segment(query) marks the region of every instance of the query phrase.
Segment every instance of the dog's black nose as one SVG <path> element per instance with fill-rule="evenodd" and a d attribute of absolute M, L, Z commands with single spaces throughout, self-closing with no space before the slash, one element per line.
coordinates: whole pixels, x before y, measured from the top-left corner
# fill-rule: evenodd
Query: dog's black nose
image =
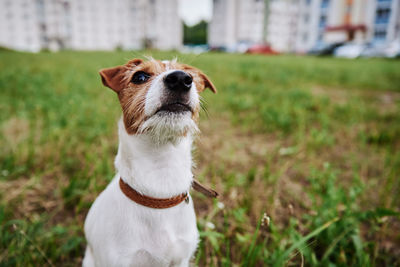
<path fill-rule="evenodd" d="M 193 79 L 190 75 L 183 71 L 174 71 L 166 76 L 164 79 L 164 82 L 168 89 L 172 91 L 182 92 L 186 92 L 190 90 L 192 83 Z"/>

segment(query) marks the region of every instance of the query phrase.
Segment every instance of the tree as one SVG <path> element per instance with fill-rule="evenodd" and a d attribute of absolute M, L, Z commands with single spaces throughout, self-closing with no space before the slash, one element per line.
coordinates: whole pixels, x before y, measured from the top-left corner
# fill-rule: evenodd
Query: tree
<path fill-rule="evenodd" d="M 192 26 L 189 26 L 184 23 L 184 44 L 206 44 L 207 42 L 207 29 L 208 23 L 205 21 L 200 21 L 199 23 Z"/>

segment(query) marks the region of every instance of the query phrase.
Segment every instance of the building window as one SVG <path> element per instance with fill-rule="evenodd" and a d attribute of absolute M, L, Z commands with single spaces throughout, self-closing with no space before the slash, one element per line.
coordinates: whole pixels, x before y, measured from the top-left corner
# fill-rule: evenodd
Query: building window
<path fill-rule="evenodd" d="M 387 35 L 386 29 L 376 29 L 374 32 L 374 40 L 377 41 L 384 41 L 386 38 L 386 33 Z"/>
<path fill-rule="evenodd" d="M 329 0 L 322 0 L 321 3 L 321 8 L 327 8 L 329 5 Z"/>
<path fill-rule="evenodd" d="M 326 15 L 322 15 L 320 18 L 319 24 L 319 28 L 325 28 L 327 19 Z"/>
<path fill-rule="evenodd" d="M 385 24 L 389 22 L 390 15 L 390 11 L 392 11 L 388 8 L 384 8 L 386 9 L 378 9 L 376 12 L 375 23 L 378 24 Z"/>

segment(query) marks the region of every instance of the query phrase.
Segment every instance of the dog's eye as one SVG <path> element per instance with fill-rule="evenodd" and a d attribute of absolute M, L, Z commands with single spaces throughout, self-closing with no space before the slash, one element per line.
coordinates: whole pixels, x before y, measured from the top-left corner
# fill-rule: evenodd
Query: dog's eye
<path fill-rule="evenodd" d="M 142 71 L 139 71 L 135 73 L 132 78 L 131 82 L 135 84 L 140 84 L 146 82 L 150 77 L 151 76 L 147 73 Z"/>

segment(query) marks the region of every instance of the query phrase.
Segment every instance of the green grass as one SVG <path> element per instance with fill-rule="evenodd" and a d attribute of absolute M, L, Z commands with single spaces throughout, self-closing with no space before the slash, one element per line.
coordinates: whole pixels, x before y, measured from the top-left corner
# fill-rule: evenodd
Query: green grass
<path fill-rule="evenodd" d="M 85 216 L 92 202 L 114 175 L 113 161 L 118 145 L 116 124 L 121 112 L 115 93 L 101 85 L 98 69 L 121 64 L 134 57 L 150 54 L 159 59 L 169 59 L 177 55 L 180 61 L 199 67 L 213 80 L 219 91 L 217 95 L 205 91 L 203 96 L 207 111 L 200 119 L 202 134 L 196 144 L 196 177 L 220 191 L 221 198 L 214 202 L 197 193 L 193 193 L 201 238 L 194 262 L 200 266 L 298 266 L 303 263 L 307 266 L 398 266 L 400 257 L 400 61 L 379 59 L 346 60 L 342 59 L 287 56 L 268 57 L 248 55 L 206 54 L 198 56 L 156 52 L 72 52 L 31 54 L 0 51 L 0 266 L 75 266 L 81 263 L 85 245 L 83 226 Z M 265 213 L 270 219 L 270 224 L 263 218 Z"/>

